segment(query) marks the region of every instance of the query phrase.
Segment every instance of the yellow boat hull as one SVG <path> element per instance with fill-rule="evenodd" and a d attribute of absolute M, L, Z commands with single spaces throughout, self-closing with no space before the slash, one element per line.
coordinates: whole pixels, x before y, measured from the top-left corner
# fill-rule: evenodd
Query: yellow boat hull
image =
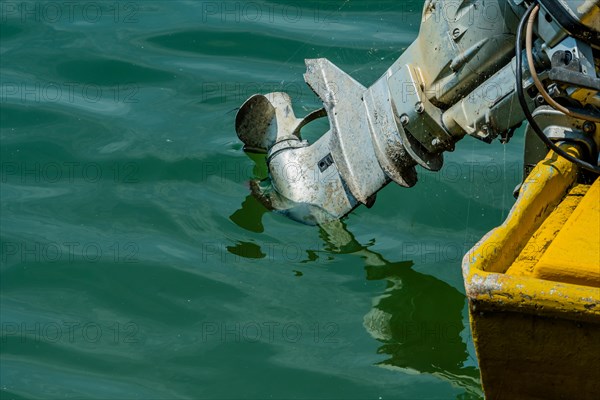
<path fill-rule="evenodd" d="M 463 259 L 463 273 L 468 300 L 472 333 L 479 361 L 483 386 L 487 399 L 597 399 L 600 387 L 600 178 L 591 185 L 577 185 L 577 170 L 574 165 L 551 152 L 545 160 L 539 163 L 524 182 L 517 201 L 503 225 L 490 232 Z M 579 157 L 577 147 L 565 145 L 566 150 Z"/>

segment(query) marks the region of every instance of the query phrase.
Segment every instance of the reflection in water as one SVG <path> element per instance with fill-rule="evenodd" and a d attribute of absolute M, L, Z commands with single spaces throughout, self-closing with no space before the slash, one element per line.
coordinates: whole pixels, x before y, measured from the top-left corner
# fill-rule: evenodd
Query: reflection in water
<path fill-rule="evenodd" d="M 260 233 L 264 231 L 262 220 L 263 215 L 269 210 L 250 193 L 242 204 L 240 209 L 233 213 L 230 218 L 234 223 L 242 228 L 252 232 Z M 264 154 L 246 153 L 254 162 L 254 166 L 253 175 L 257 177 L 266 178 L 268 174 Z"/>
<path fill-rule="evenodd" d="M 240 209 L 233 213 L 230 218 L 235 224 L 244 229 L 253 232 L 260 233 L 264 231 L 264 228 L 262 222 L 262 216 L 268 211 L 263 204 L 262 204 L 252 195 L 248 195 L 242 204 Z"/>
<path fill-rule="evenodd" d="M 227 246 L 227 249 L 230 253 L 241 257 L 255 259 L 261 259 L 266 257 L 266 254 L 262 252 L 261 248 L 258 244 L 243 241 L 239 241 L 235 246 Z"/>
<path fill-rule="evenodd" d="M 373 337 L 382 343 L 377 353 L 388 355 L 386 359 L 377 364 L 382 367 L 394 368 L 421 373 L 428 373 L 440 376 L 466 389 L 470 395 L 481 396 L 478 371 L 475 367 L 463 365 L 469 356 L 466 346 L 460 335 L 464 327 L 462 321 L 462 313 L 465 303 L 465 296 L 448 284 L 429 275 L 418 273 L 412 269 L 413 261 L 390 262 L 377 253 L 360 244 L 341 221 L 335 221 L 321 227 L 324 240 L 329 244 L 327 250 L 337 253 L 353 253 L 364 259 L 367 280 L 387 280 L 387 287 L 384 294 L 374 299 L 373 308 L 364 317 L 364 326 Z"/>
<path fill-rule="evenodd" d="M 482 396 L 477 368 L 464 365 L 470 355 L 460 334 L 465 328 L 461 315 L 465 304 L 465 296 L 448 284 L 434 277 L 414 271 L 412 261 L 391 262 L 368 248 L 375 243 L 361 245 L 341 221 L 333 221 L 320 226 L 320 233 L 324 242 L 324 251 L 330 254 L 353 254 L 365 260 L 366 280 L 386 280 L 387 286 L 384 293 L 373 300 L 373 308 L 364 317 L 364 326 L 371 336 L 382 343 L 377 353 L 386 355 L 386 359 L 378 363 L 379 367 L 398 369 L 411 373 L 429 373 L 443 378 L 468 391 L 459 398 L 478 398 Z M 261 217 L 267 210 L 249 195 L 240 209 L 229 218 L 241 227 L 254 232 L 263 232 Z M 259 246 L 252 244 L 255 256 L 262 254 Z M 239 254 L 239 246 L 227 249 L 234 253 Z M 309 259 L 317 258 L 319 251 L 313 251 Z"/>

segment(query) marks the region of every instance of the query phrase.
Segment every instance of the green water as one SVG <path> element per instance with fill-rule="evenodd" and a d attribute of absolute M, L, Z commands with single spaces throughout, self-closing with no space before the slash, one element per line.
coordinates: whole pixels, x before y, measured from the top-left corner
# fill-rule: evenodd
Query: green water
<path fill-rule="evenodd" d="M 1 341 L 0 392 L 2 399 L 65 398 L 125 399 L 220 398 L 476 399 L 481 396 L 478 368 L 470 332 L 460 266 L 462 254 L 503 219 L 513 202 L 511 192 L 520 177 L 521 133 L 506 147 L 465 138 L 447 158 L 444 170 L 436 174 L 419 171 L 420 183 L 410 190 L 391 185 L 381 192 L 373 209 L 359 208 L 342 223 L 321 227 L 304 226 L 268 212 L 249 195 L 248 181 L 265 173 L 242 150 L 233 128 L 236 109 L 253 92 L 289 91 L 300 114 L 321 106 L 302 80 L 305 58 L 326 57 L 366 85 L 373 83 L 416 37 L 423 1 L 350 1 L 267 2 L 145 1 L 2 2 L 0 59 L 1 67 Z M 317 124 L 306 133 L 313 139 L 328 127 Z"/>

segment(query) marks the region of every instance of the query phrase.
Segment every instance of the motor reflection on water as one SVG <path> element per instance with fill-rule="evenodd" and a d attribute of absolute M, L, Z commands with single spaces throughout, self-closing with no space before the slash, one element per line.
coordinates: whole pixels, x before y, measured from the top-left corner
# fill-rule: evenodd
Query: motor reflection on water
<path fill-rule="evenodd" d="M 435 375 L 467 391 L 459 399 L 481 398 L 482 394 L 476 362 L 468 352 L 463 333 L 470 328 L 462 318 L 466 302 L 464 294 L 445 282 L 430 275 L 419 273 L 413 269 L 413 260 L 389 261 L 381 254 L 370 249 L 375 243 L 361 244 L 348 229 L 343 221 L 336 220 L 319 225 L 320 236 L 323 241 L 322 249 L 307 250 L 306 263 L 328 254 L 350 254 L 363 260 L 367 281 L 386 281 L 386 288 L 381 295 L 373 298 L 371 310 L 364 316 L 363 324 L 368 333 L 381 344 L 376 351 L 386 357 L 377 366 L 390 369 L 397 369 L 405 373 L 425 373 Z M 262 220 L 264 214 L 270 211 L 250 193 L 243 201 L 240 208 L 230 216 L 231 221 L 243 229 L 258 233 L 265 232 Z M 249 258 L 264 258 L 267 254 L 256 243 L 238 242 L 236 246 L 231 246 L 226 249 L 234 255 Z M 266 170 L 256 166 L 254 173 L 259 176 L 266 176 Z M 302 272 L 295 271 L 299 277 Z"/>
<path fill-rule="evenodd" d="M 347 229 L 343 221 L 333 221 L 321 227 L 322 236 L 327 243 L 325 251 L 348 253 L 361 257 L 365 261 L 366 280 L 386 280 L 386 289 L 382 295 L 373 299 L 373 308 L 364 317 L 364 326 L 371 336 L 382 343 L 377 352 L 390 356 L 376 365 L 388 368 L 399 368 L 407 372 L 428 373 L 439 376 L 476 394 L 481 394 L 479 387 L 479 373 L 475 367 L 463 365 L 470 357 L 460 332 L 468 328 L 463 325 L 462 312 L 465 305 L 465 296 L 448 284 L 429 275 L 419 273 L 412 268 L 414 264 L 411 260 L 392 262 L 387 260 L 380 254 L 359 243 Z"/>

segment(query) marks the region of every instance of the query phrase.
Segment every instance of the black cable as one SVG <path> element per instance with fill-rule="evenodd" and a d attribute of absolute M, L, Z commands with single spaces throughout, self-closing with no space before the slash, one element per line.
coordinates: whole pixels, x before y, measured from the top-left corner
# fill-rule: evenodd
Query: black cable
<path fill-rule="evenodd" d="M 534 63 L 532 51 L 533 45 L 532 41 L 533 31 L 533 27 L 536 21 L 538 12 L 540 8 L 538 4 L 533 10 L 527 21 L 525 43 L 526 57 L 531 76 L 537 89 L 543 97 L 547 104 L 556 109 L 562 113 L 574 118 L 580 119 L 597 123 L 600 123 L 600 114 L 594 113 L 589 113 L 585 110 L 581 109 L 570 108 L 559 103 L 551 97 L 544 87 L 537 74 Z"/>
<path fill-rule="evenodd" d="M 522 34 L 527 21 L 537 3 L 535 0 L 529 7 L 520 21 L 517 31 L 516 38 L 516 79 L 517 93 L 520 104 L 524 114 L 529 124 L 538 137 L 543 141 L 545 145 L 557 154 L 580 167 L 599 175 L 600 175 L 600 168 L 569 154 L 553 143 L 543 132 L 534 119 L 528 107 L 524 93 L 522 75 Z"/>

